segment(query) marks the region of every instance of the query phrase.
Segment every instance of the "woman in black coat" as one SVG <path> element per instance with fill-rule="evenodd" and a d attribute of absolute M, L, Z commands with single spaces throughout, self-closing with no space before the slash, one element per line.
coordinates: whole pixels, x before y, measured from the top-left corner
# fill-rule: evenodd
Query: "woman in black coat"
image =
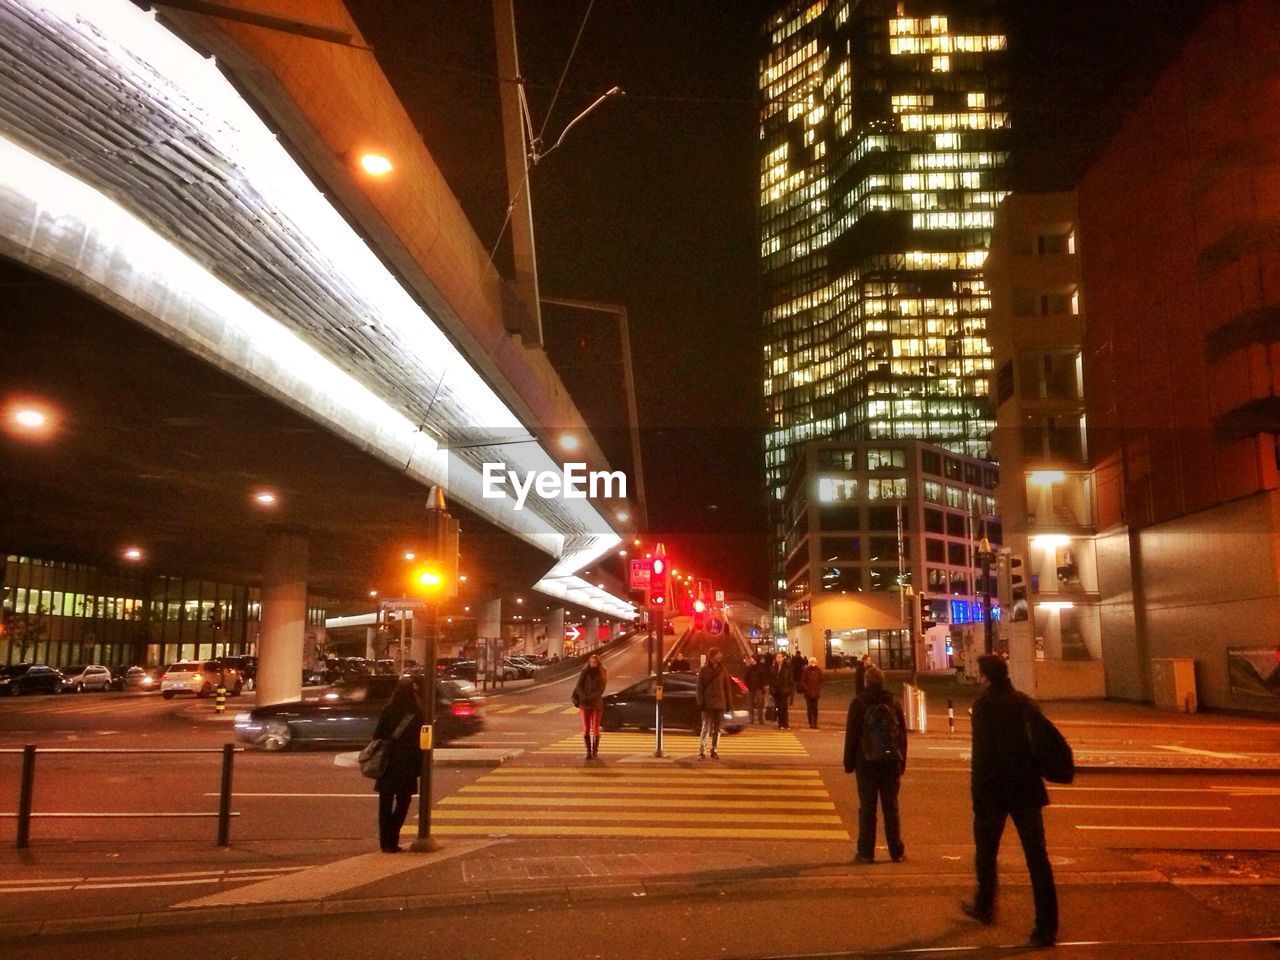
<path fill-rule="evenodd" d="M 415 680 L 401 677 L 381 714 L 374 732 L 374 738 L 390 740 L 386 770 L 374 781 L 379 797 L 378 808 L 380 847 L 386 853 L 400 853 L 399 838 L 413 796 L 417 792 L 422 763 L 422 754 L 419 744 L 420 729 L 424 721 L 418 701 Z"/>

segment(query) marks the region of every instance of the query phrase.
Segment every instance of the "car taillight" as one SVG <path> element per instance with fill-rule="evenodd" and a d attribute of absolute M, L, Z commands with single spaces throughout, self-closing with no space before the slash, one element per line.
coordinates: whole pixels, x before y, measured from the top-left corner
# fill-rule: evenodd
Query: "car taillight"
<path fill-rule="evenodd" d="M 451 707 L 452 714 L 456 717 L 469 717 L 475 715 L 475 710 L 473 705 L 468 702 L 455 701 Z"/>

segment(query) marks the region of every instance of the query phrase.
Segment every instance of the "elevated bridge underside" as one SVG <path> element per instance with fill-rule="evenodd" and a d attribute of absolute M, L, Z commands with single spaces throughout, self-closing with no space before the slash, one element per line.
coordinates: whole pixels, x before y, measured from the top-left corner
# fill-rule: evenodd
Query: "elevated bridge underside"
<path fill-rule="evenodd" d="M 284 141 L 220 70 L 140 8 L 122 0 L 0 0 L 0 255 L 8 259 L 3 280 L 15 294 L 3 310 L 5 385 L 68 398 L 67 431 L 0 468 L 5 528 L 23 531 L 24 549 L 72 549 L 90 563 L 115 557 L 125 517 L 156 544 L 152 558 L 204 565 L 204 575 L 254 581 L 262 516 L 247 518 L 247 488 L 256 483 L 281 489 L 280 520 L 314 531 L 312 592 L 355 598 L 419 523 L 426 486 L 441 483 L 464 522 L 465 550 L 549 594 L 607 615 L 629 617 L 632 608 L 576 575 L 620 540 L 603 508 L 589 501 L 540 502 L 521 509 L 480 495 L 480 464 L 498 459 L 519 470 L 556 470 L 548 434 L 571 426 L 597 451 L 581 422 L 547 422 L 540 392 L 548 370 L 498 342 L 458 303 L 459 315 L 402 254 L 375 246 Z M 481 305 L 501 302 L 500 282 L 487 261 L 467 264 Z M 461 233 L 451 209 L 423 213 Z M 38 273 L 84 295 L 40 287 Z M 471 234 L 449 241 L 468 251 L 476 245 Z M 370 86 L 386 82 L 369 58 Z"/>

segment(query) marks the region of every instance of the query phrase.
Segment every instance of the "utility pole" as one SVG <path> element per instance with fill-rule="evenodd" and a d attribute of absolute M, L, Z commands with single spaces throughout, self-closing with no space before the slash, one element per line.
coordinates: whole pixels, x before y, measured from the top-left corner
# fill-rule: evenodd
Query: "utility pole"
<path fill-rule="evenodd" d="M 509 212 L 515 275 L 510 284 L 510 309 L 505 310 L 508 332 L 519 333 L 525 346 L 542 346 L 543 342 L 528 171 L 529 153 L 524 124 L 523 83 L 518 58 L 513 0 L 493 0 L 504 152 L 509 202 Z"/>

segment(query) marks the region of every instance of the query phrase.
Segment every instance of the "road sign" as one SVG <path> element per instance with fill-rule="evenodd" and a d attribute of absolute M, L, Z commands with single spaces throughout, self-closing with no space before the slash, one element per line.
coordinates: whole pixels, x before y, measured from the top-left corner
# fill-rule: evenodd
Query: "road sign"
<path fill-rule="evenodd" d="M 568 624 L 565 629 L 565 637 L 566 641 L 576 643 L 582 636 L 582 631 L 576 624 Z"/>
<path fill-rule="evenodd" d="M 723 603 L 725 599 L 725 594 L 723 590 L 716 590 L 714 593 L 715 602 L 719 603 Z"/>
<path fill-rule="evenodd" d="M 723 632 L 725 624 L 721 618 L 713 616 L 707 620 L 705 628 L 706 632 L 712 636 L 718 636 Z"/>
<path fill-rule="evenodd" d="M 630 590 L 646 591 L 650 584 L 652 576 L 652 565 L 649 559 L 632 559 L 630 563 Z"/>
<path fill-rule="evenodd" d="M 427 602 L 419 598 L 385 598 L 380 600 L 379 607 L 385 611 L 402 611 L 407 610 L 414 611 L 427 609 Z"/>

